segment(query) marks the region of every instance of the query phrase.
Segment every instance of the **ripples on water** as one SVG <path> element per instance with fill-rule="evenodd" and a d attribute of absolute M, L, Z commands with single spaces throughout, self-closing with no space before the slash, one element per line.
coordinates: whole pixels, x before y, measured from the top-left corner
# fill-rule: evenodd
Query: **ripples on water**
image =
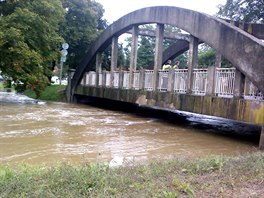
<path fill-rule="evenodd" d="M 198 116 L 191 114 L 185 114 L 181 116 L 170 113 L 165 113 L 161 111 L 150 111 L 146 110 L 135 113 L 126 113 L 98 108 L 85 105 L 78 105 L 59 103 L 49 103 L 40 105 L 32 105 L 0 104 L 0 163 L 15 163 L 19 162 L 36 163 L 54 163 L 60 161 L 67 161 L 75 163 L 88 162 L 108 162 L 114 157 L 123 157 L 131 160 L 134 162 L 157 158 L 170 158 L 180 156 L 202 156 L 210 154 L 226 154 L 230 155 L 247 152 L 255 151 L 257 146 L 256 138 L 259 134 L 257 127 L 248 127 L 245 132 L 251 131 L 253 135 L 245 137 L 253 137 L 254 141 L 247 141 L 243 139 L 237 139 L 238 136 L 232 138 L 226 135 L 214 134 L 221 132 L 227 134 L 235 131 L 235 129 L 230 130 L 230 126 L 234 125 L 233 128 L 245 128 L 245 126 L 240 124 L 236 124 L 212 117 Z"/>

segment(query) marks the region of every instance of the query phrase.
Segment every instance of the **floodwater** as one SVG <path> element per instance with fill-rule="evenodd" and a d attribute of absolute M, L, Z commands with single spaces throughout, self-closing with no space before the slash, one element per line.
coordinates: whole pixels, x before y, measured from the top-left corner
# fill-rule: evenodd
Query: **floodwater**
<path fill-rule="evenodd" d="M 237 138 L 241 136 L 229 136 L 231 126 L 245 128 L 239 124 L 231 124 L 226 121 L 208 117 L 187 115 L 183 118 L 178 115 L 174 117 L 169 114 L 170 119 L 160 119 L 166 117 L 158 111 L 149 112 L 147 116 L 142 116 L 142 113 L 129 113 L 100 108 L 87 105 L 83 105 L 60 103 L 24 104 L 16 104 L 0 103 L 0 164 L 14 164 L 22 162 L 33 164 L 50 164 L 64 161 L 77 164 L 90 162 L 94 163 L 101 162 L 107 162 L 116 157 L 128 159 L 134 162 L 140 162 L 152 159 L 167 159 L 176 157 L 187 156 L 195 157 L 214 154 L 235 155 L 247 152 L 252 152 L 256 151 L 258 145 L 256 139 L 248 140 L 252 138 Z M 260 129 L 254 128 L 244 130 L 247 131 L 253 130 L 253 134 Z"/>

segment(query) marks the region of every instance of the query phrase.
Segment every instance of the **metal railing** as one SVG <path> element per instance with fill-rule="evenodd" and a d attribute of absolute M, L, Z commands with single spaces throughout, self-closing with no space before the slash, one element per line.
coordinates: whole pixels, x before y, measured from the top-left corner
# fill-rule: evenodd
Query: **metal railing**
<path fill-rule="evenodd" d="M 228 97 L 232 97 L 233 95 L 234 86 L 235 76 L 235 68 L 216 68 L 215 88 L 215 93 L 217 96 Z"/>
<path fill-rule="evenodd" d="M 94 86 L 96 86 L 96 72 L 93 71 L 88 73 L 88 77 L 89 85 Z"/>
<path fill-rule="evenodd" d="M 145 75 L 144 88 L 145 90 L 152 91 L 153 89 L 154 71 L 152 70 L 145 70 Z"/>
<path fill-rule="evenodd" d="M 175 69 L 174 78 L 173 88 L 174 92 L 179 93 L 186 93 L 187 91 L 187 85 L 188 73 L 188 69 Z"/>
<path fill-rule="evenodd" d="M 81 81 L 81 85 L 86 86 L 96 86 L 97 81 L 96 80 L 98 75 L 98 86 L 102 86 L 126 89 L 130 89 L 130 82 L 132 83 L 131 88 L 138 90 L 142 88 L 145 90 L 150 91 L 154 90 L 154 70 L 146 70 L 140 71 L 138 70 L 133 72 L 133 77 L 132 82 L 129 81 L 131 77 L 129 71 L 114 71 L 111 79 L 111 71 L 102 71 L 104 72 L 97 75 L 95 71 L 86 72 L 83 77 Z M 188 74 L 188 69 L 175 69 L 173 70 L 159 70 L 157 76 L 158 80 L 157 89 L 159 91 L 167 92 L 170 84 L 170 91 L 177 93 L 184 94 L 187 92 Z M 236 68 L 216 68 L 215 76 L 214 80 L 215 82 L 215 86 L 212 94 L 221 97 L 233 97 L 235 78 Z M 194 69 L 193 71 L 192 94 L 197 95 L 205 95 L 207 90 L 208 82 L 208 69 Z M 264 94 L 259 91 L 248 79 L 246 79 L 245 86 L 244 94 L 241 96 L 247 99 L 264 100 Z M 173 82 L 168 81 L 171 79 Z M 142 73 L 145 76 L 141 76 Z"/>
<path fill-rule="evenodd" d="M 110 87 L 111 81 L 111 73 L 107 71 L 105 75 L 106 80 L 105 81 L 105 85 L 106 87 Z"/>
<path fill-rule="evenodd" d="M 124 71 L 123 76 L 123 88 L 125 89 L 129 89 L 130 76 L 130 72 L 128 71 Z"/>
<path fill-rule="evenodd" d="M 169 70 L 159 70 L 158 73 L 158 90 L 161 91 L 167 91 L 168 87 L 169 74 Z"/>
<path fill-rule="evenodd" d="M 99 80 L 98 81 L 98 86 L 103 86 L 103 75 L 104 74 L 100 73 L 98 75 Z"/>
<path fill-rule="evenodd" d="M 194 74 L 193 80 L 192 93 L 198 95 L 205 95 L 206 91 L 207 81 L 207 69 L 194 69 L 193 76 Z"/>
<path fill-rule="evenodd" d="M 140 87 L 140 71 L 136 70 L 138 71 L 134 71 L 133 74 L 133 84 L 132 88 L 138 90 Z"/>
<path fill-rule="evenodd" d="M 254 85 L 253 84 L 253 83 L 248 80 L 246 80 L 246 83 L 244 93 L 244 98 L 254 100 L 254 99 L 259 100 L 264 100 L 264 94 L 260 92 L 258 88 Z"/>
<path fill-rule="evenodd" d="M 113 86 L 114 88 L 118 88 L 119 86 L 119 71 L 114 71 L 113 74 Z"/>

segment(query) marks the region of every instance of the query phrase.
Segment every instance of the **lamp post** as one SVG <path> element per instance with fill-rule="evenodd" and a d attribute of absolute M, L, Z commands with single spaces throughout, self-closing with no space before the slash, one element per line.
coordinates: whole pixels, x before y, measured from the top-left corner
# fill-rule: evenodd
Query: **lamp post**
<path fill-rule="evenodd" d="M 62 50 L 60 51 L 61 53 L 61 57 L 60 62 L 61 66 L 60 71 L 60 76 L 59 78 L 60 82 L 60 86 L 61 84 L 62 78 L 63 64 L 65 61 L 66 63 L 66 57 L 68 53 L 67 49 L 69 48 L 69 44 L 67 43 L 63 43 L 62 46 Z"/>

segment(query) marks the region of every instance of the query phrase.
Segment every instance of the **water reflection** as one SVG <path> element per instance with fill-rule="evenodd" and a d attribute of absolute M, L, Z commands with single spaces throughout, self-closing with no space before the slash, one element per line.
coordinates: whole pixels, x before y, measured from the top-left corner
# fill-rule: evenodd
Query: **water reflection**
<path fill-rule="evenodd" d="M 33 105 L 25 104 L 21 105 L 13 104 L 4 104 L 0 105 L 0 163 L 7 163 L 25 162 L 30 163 L 54 163 L 60 161 L 67 161 L 75 163 L 88 162 L 108 162 L 114 157 L 123 157 L 137 162 L 148 159 L 159 158 L 171 158 L 177 156 L 202 156 L 210 154 L 226 154 L 230 155 L 247 152 L 255 151 L 257 146 L 257 142 L 237 139 L 239 137 L 231 138 L 225 135 L 216 135 L 210 132 L 218 132 L 222 121 L 216 120 L 221 123 L 217 126 L 208 127 L 208 123 L 214 119 L 204 120 L 204 124 L 198 120 L 204 118 L 193 115 L 185 114 L 185 118 L 169 113 L 144 111 L 135 113 L 126 113 L 109 110 L 83 105 L 78 105 L 59 103 L 49 103 L 40 105 Z M 258 129 L 253 127 L 252 132 L 256 134 Z M 148 117 L 143 117 L 138 114 L 143 114 Z M 195 129 L 192 125 L 196 125 Z"/>

